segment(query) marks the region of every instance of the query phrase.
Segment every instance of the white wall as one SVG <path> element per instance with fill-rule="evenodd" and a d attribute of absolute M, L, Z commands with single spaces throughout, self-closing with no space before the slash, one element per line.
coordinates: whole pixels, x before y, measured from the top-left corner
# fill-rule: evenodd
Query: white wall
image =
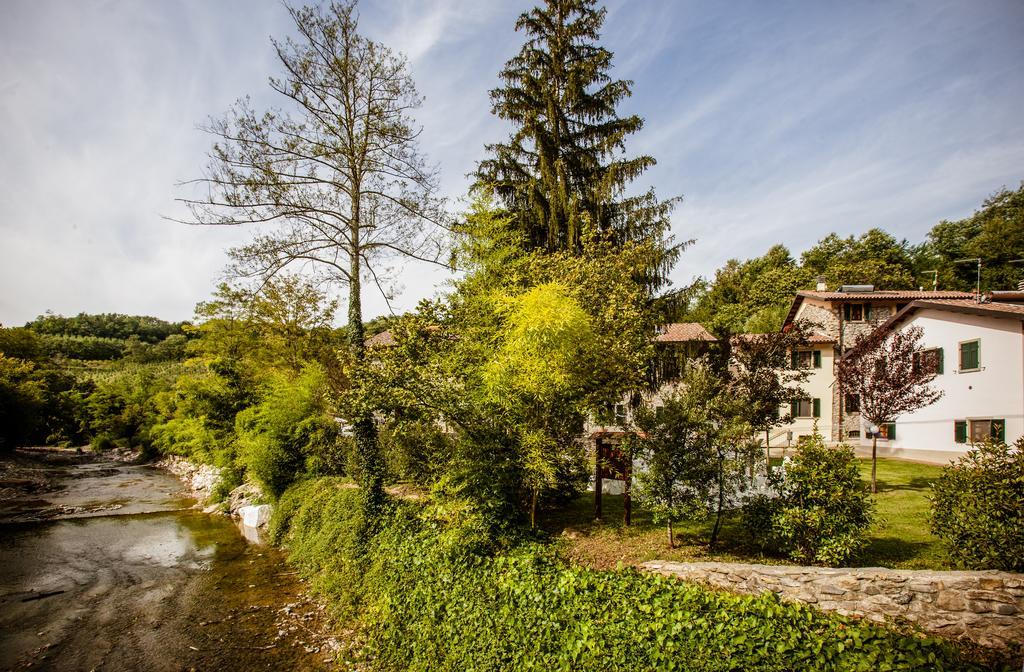
<path fill-rule="evenodd" d="M 820 418 L 797 418 L 789 425 L 784 425 L 772 431 L 773 435 L 785 430 L 792 430 L 794 446 L 799 436 L 809 436 L 813 433 L 815 420 L 817 420 L 817 429 L 825 441 L 831 442 L 833 431 L 833 380 L 834 346 L 830 344 L 814 344 L 806 349 L 821 351 L 821 368 L 810 368 L 810 377 L 801 385 L 807 397 L 820 399 Z M 772 441 L 772 447 L 785 446 L 785 436 Z M 790 408 L 786 406 L 781 409 L 782 414 L 789 414 Z"/>
<path fill-rule="evenodd" d="M 942 347 L 944 352 L 944 372 L 931 383 L 944 391 L 944 396 L 934 404 L 897 419 L 895 441 L 879 441 L 880 452 L 911 458 L 917 457 L 939 462 L 954 458 L 966 451 L 969 446 L 954 441 L 954 420 L 996 418 L 1006 420 L 1005 439 L 1010 444 L 1024 434 L 1024 339 L 1020 320 L 963 314 L 932 309 L 919 310 L 899 328 L 921 327 L 924 333 L 922 342 L 925 347 Z M 980 339 L 980 371 L 959 373 L 959 342 Z"/>

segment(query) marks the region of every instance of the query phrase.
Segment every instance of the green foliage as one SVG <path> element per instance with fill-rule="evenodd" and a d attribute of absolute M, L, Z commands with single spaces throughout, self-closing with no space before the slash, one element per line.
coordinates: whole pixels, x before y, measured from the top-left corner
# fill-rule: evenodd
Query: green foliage
<path fill-rule="evenodd" d="M 454 450 L 452 437 L 445 432 L 431 418 L 423 419 L 412 418 L 389 422 L 383 425 L 380 432 L 380 441 L 388 466 L 389 473 L 399 480 L 404 480 L 422 483 L 432 483 L 440 477 Z"/>
<path fill-rule="evenodd" d="M 907 241 L 898 241 L 891 235 L 875 227 L 858 237 L 842 238 L 833 233 L 820 240 L 817 244 L 801 256 L 802 270 L 811 277 L 823 276 L 828 286 L 834 288 L 844 284 L 870 284 L 882 289 L 914 289 L 919 285 L 915 277 L 913 250 Z"/>
<path fill-rule="evenodd" d="M 349 481 L 338 478 L 321 478 L 298 483 L 283 494 L 275 507 L 269 530 L 270 539 L 277 544 L 287 541 L 289 548 L 289 558 L 311 581 L 312 588 L 329 599 L 336 612 L 351 614 L 365 596 L 361 593 L 363 572 L 365 567 L 357 532 L 363 528 L 363 514 L 358 489 Z"/>
<path fill-rule="evenodd" d="M 383 525 L 364 552 L 354 531 L 359 528 L 358 492 L 338 479 L 321 479 L 297 484 L 282 497 L 271 525 L 275 541 L 288 543 L 291 558 L 319 593 L 326 596 L 339 615 L 356 618 L 367 661 L 379 670 L 683 670 L 694 672 L 737 670 L 980 670 L 961 659 L 951 646 L 937 639 L 897 633 L 864 620 L 826 614 L 808 606 L 781 602 L 776 596 L 747 597 L 717 591 L 665 577 L 633 571 L 595 571 L 567 565 L 548 547 L 531 542 L 494 554 L 480 540 L 478 520 L 444 506 L 393 502 Z"/>
<path fill-rule="evenodd" d="M 745 261 L 731 259 L 717 271 L 713 282 L 699 289 L 695 305 L 685 318 L 700 323 L 713 332 L 720 334 L 778 331 L 793 299 L 794 292 L 811 284 L 813 276 L 801 269 L 786 247 L 777 245 L 769 249 L 763 256 Z"/>
<path fill-rule="evenodd" d="M 504 325 L 495 356 L 484 371 L 485 381 L 496 398 L 506 398 L 509 394 L 520 395 L 543 404 L 571 395 L 580 389 L 579 362 L 588 355 L 594 339 L 589 316 L 577 302 L 569 296 L 565 287 L 553 283 L 535 286 L 518 297 L 497 297 L 500 323 Z"/>
<path fill-rule="evenodd" d="M 706 516 L 717 511 L 728 489 L 741 485 L 735 477 L 742 474 L 746 460 L 728 446 L 733 438 L 729 422 L 722 412 L 730 408 L 718 374 L 705 358 L 690 362 L 676 389 L 663 396 L 661 408 L 656 410 L 649 405 L 641 405 L 634 411 L 634 420 L 640 433 L 629 442 L 646 467 L 637 474 L 638 486 L 635 494 L 640 505 L 651 511 L 655 522 L 667 524 L 669 545 L 673 544 L 673 524 L 684 518 Z M 737 461 L 743 465 L 738 470 L 735 465 Z"/>
<path fill-rule="evenodd" d="M 126 342 L 120 339 L 92 336 L 66 335 L 51 335 L 47 334 L 40 338 L 44 351 L 51 356 L 59 356 L 77 360 L 112 360 L 119 359 L 123 356 Z"/>
<path fill-rule="evenodd" d="M 43 408 L 43 390 L 38 381 L 33 379 L 34 364 L 0 354 L 0 451 L 11 450 L 24 443 L 35 435 Z"/>
<path fill-rule="evenodd" d="M 8 357 L 30 361 L 40 359 L 45 353 L 43 341 L 34 331 L 24 328 L 0 328 L 0 352 Z"/>
<path fill-rule="evenodd" d="M 338 429 L 332 418 L 328 416 L 326 373 L 319 365 L 307 364 L 295 378 L 281 375 L 271 380 L 264 398 L 258 403 L 240 412 L 236 417 L 236 430 L 239 462 L 247 471 L 272 497 L 278 497 L 309 466 L 322 473 L 340 467 L 337 455 Z"/>
<path fill-rule="evenodd" d="M 1024 439 L 1019 439 L 1012 447 L 1000 442 L 986 442 L 974 445 L 968 453 L 944 469 L 933 485 L 931 528 L 933 533 L 941 538 L 955 562 L 963 566 L 976 569 L 1000 569 L 1010 571 L 1024 571 Z"/>
<path fill-rule="evenodd" d="M 778 486 L 778 498 L 756 497 L 745 506 L 745 523 L 757 542 L 763 546 L 782 553 L 795 562 L 808 564 L 841 565 L 864 549 L 872 520 L 873 504 L 860 478 L 857 462 L 852 449 L 846 446 L 827 448 L 819 434 L 799 443 L 795 456 L 786 468 L 784 478 Z"/>
<path fill-rule="evenodd" d="M 930 267 L 940 270 L 939 281 L 941 288 L 974 291 L 977 278 L 977 267 L 970 263 L 956 263 L 959 259 L 979 258 L 983 260 L 981 283 L 981 291 L 1014 289 L 1023 277 L 1021 266 L 1009 264 L 1024 255 L 1024 181 L 1018 188 L 1012 191 L 1004 187 L 992 194 L 972 216 L 959 221 L 942 221 L 929 232 L 925 252 Z"/>
<path fill-rule="evenodd" d="M 117 314 L 91 314 L 81 313 L 73 317 L 66 317 L 47 312 L 24 326 L 38 334 L 58 336 L 73 336 L 124 341 L 133 336 L 144 342 L 153 344 L 161 342 L 169 336 L 183 333 L 184 323 L 170 323 L 154 317 Z"/>
<path fill-rule="evenodd" d="M 525 483 L 531 494 L 530 515 L 534 525 L 538 500 L 542 492 L 558 487 L 558 464 L 582 461 L 578 438 L 583 426 L 583 409 L 578 402 L 585 385 L 585 363 L 589 361 L 595 342 L 589 316 L 561 284 L 551 283 L 536 286 L 519 296 L 498 298 L 500 330 L 494 356 L 483 368 L 484 388 L 490 399 L 504 414 L 517 441 Z"/>
<path fill-rule="evenodd" d="M 616 107 L 631 95 L 631 82 L 610 79 L 612 54 L 598 43 L 606 9 L 595 7 L 595 0 L 554 0 L 522 13 L 515 26 L 527 37 L 519 53 L 507 62 L 500 75 L 504 85 L 492 91 L 493 113 L 514 125 L 507 142 L 490 145 L 477 173 L 477 186 L 494 190 L 510 214 L 528 250 L 581 252 L 588 240 L 600 240 L 620 246 L 630 242 L 652 242 L 651 254 L 637 270 L 646 286 L 656 288 L 667 283 L 667 274 L 682 248 L 671 243 L 669 216 L 678 199 L 659 201 L 653 190 L 626 195 L 627 187 L 656 162 L 651 156 L 624 157 L 626 138 L 640 130 L 644 121 L 636 115 L 619 117 Z"/>
<path fill-rule="evenodd" d="M 210 301 L 201 303 L 196 307 L 196 316 L 200 323 L 196 329 L 201 337 L 190 344 L 191 353 L 207 358 L 238 362 L 247 375 L 254 377 L 275 369 L 284 369 L 298 373 L 305 361 L 323 361 L 329 358 L 332 346 L 337 345 L 331 327 L 338 301 L 329 299 L 317 285 L 301 276 L 282 274 L 263 283 L 258 292 L 243 286 L 221 283 Z"/>

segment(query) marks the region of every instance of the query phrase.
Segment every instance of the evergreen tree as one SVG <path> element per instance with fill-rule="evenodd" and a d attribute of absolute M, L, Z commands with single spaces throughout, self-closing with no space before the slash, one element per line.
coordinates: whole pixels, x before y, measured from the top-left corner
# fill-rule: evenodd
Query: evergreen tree
<path fill-rule="evenodd" d="M 666 274 L 682 248 L 671 241 L 668 216 L 678 199 L 658 200 L 652 189 L 638 195 L 626 195 L 626 187 L 656 162 L 651 156 L 626 157 L 624 139 L 640 130 L 644 121 L 638 116 L 619 117 L 615 107 L 631 94 L 631 81 L 611 79 L 612 53 L 597 43 L 607 10 L 595 7 L 595 0 L 545 0 L 544 4 L 521 15 L 515 27 L 528 37 L 518 54 L 507 62 L 500 76 L 504 85 L 491 92 L 493 114 L 511 122 L 515 129 L 507 142 L 487 145 L 488 157 L 479 164 L 477 183 L 493 188 L 522 230 L 528 249 L 580 251 L 587 240 L 595 238 L 622 245 L 632 241 L 658 241 L 654 254 L 641 278 L 652 289 L 666 284 Z"/>

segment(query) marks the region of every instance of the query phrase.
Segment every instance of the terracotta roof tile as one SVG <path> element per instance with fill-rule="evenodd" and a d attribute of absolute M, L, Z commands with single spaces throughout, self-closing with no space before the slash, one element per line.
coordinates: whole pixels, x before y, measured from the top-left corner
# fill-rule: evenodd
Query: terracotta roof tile
<path fill-rule="evenodd" d="M 981 303 L 973 299 L 954 299 L 918 301 L 913 304 L 919 308 L 956 308 L 985 313 L 990 313 L 994 315 L 1003 314 L 1015 316 L 1024 316 L 1024 305 L 1012 303 L 990 301 Z"/>
<path fill-rule="evenodd" d="M 972 298 L 973 294 L 968 292 L 952 291 L 887 290 L 877 290 L 869 292 L 847 292 L 803 290 L 798 292 L 798 296 L 833 301 L 847 300 L 856 301 L 905 300 L 949 299 Z"/>
<path fill-rule="evenodd" d="M 386 330 L 365 340 L 364 343 L 365 347 L 369 348 L 376 347 L 392 347 L 398 345 L 390 331 Z"/>
<path fill-rule="evenodd" d="M 699 323 L 671 323 L 664 326 L 662 331 L 652 339 L 656 342 L 691 342 L 695 341 L 706 342 L 713 342 L 718 340 Z"/>
<path fill-rule="evenodd" d="M 836 339 L 821 333 L 816 332 L 809 335 L 807 339 L 807 343 L 812 344 L 824 344 L 835 343 Z M 744 341 L 750 341 L 766 335 L 758 333 L 744 333 L 733 335 L 729 340 L 734 343 Z"/>

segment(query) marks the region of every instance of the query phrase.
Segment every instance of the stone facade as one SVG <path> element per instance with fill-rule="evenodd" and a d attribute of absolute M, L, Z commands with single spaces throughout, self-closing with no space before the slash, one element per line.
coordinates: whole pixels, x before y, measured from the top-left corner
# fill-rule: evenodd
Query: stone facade
<path fill-rule="evenodd" d="M 871 332 L 886 321 L 895 313 L 897 303 L 880 303 L 870 300 L 871 308 L 869 320 L 856 322 L 842 320 L 844 302 L 805 299 L 795 319 L 815 325 L 815 330 L 836 340 L 834 362 L 861 336 Z M 842 391 L 838 385 L 833 385 L 832 392 L 831 435 L 834 441 L 844 440 L 851 430 L 860 431 L 860 413 L 846 413 L 843 406 L 844 400 Z"/>
<path fill-rule="evenodd" d="M 1013 645 L 1024 645 L 1024 574 L 990 571 L 946 571 L 896 570 L 880 568 L 837 569 L 816 567 L 778 566 L 732 563 L 683 563 L 652 561 L 643 564 L 642 569 L 747 594 L 759 594 L 766 591 L 775 592 L 785 599 L 811 604 L 821 609 L 882 622 L 889 618 L 906 619 L 927 632 L 952 639 L 967 640 L 982 646 L 1005 649 Z"/>

